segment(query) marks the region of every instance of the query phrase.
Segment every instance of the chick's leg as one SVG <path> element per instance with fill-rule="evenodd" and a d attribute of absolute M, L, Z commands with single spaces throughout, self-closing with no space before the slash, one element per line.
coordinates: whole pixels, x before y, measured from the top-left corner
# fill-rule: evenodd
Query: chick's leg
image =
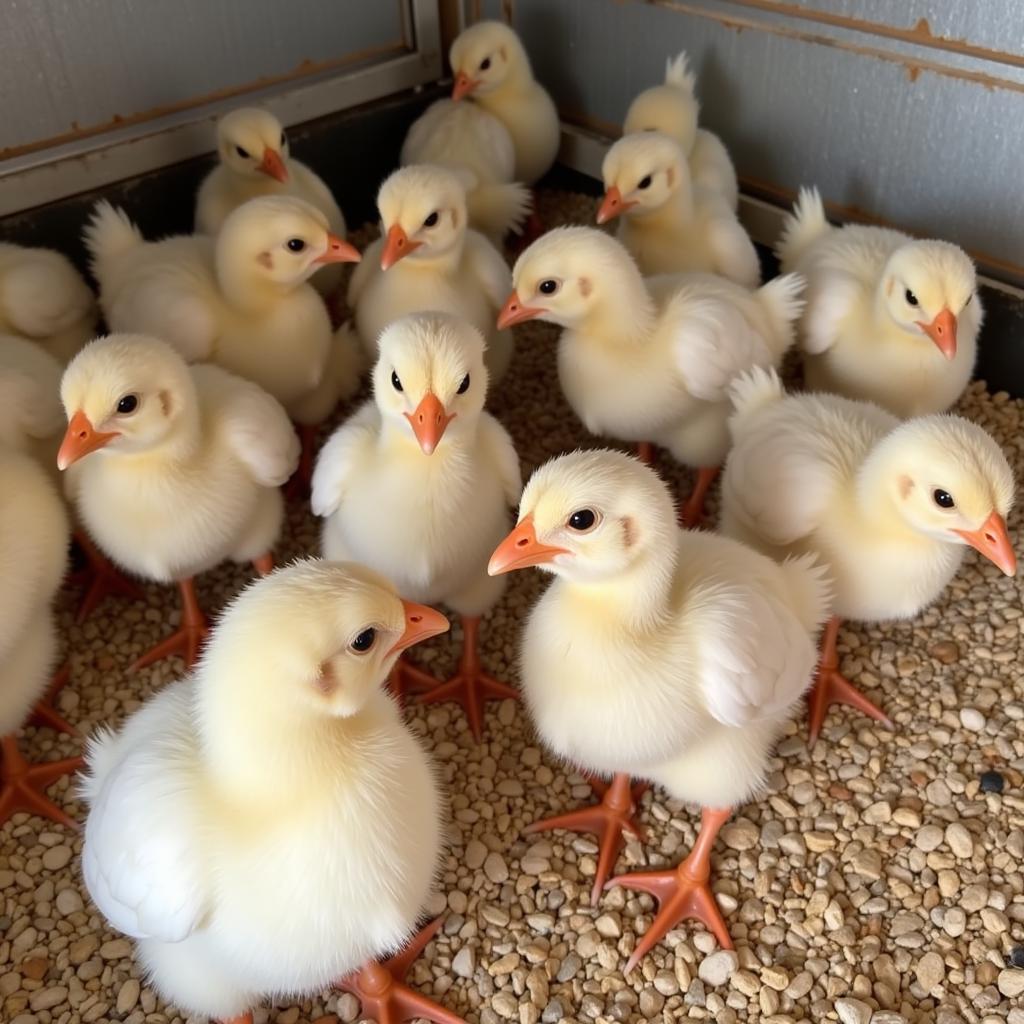
<path fill-rule="evenodd" d="M 653 466 L 655 461 L 655 446 L 650 442 L 637 442 L 635 446 L 636 455 L 639 460 L 646 465 Z"/>
<path fill-rule="evenodd" d="M 877 720 L 890 729 L 894 728 L 893 723 L 877 706 L 857 690 L 840 672 L 837 645 L 840 619 L 834 616 L 829 620 L 823 635 L 819 668 L 808 699 L 809 725 L 809 743 L 812 747 L 817 740 L 829 707 L 835 703 L 843 703 L 851 706 L 867 716 Z"/>
<path fill-rule="evenodd" d="M 45 795 L 46 788 L 61 778 L 81 768 L 85 761 L 79 757 L 31 765 L 20 753 L 14 736 L 0 737 L 0 824 L 7 821 L 14 813 L 25 812 L 47 818 L 77 831 L 81 826 Z"/>
<path fill-rule="evenodd" d="M 316 447 L 319 425 L 301 424 L 295 424 L 300 440 L 300 457 L 298 466 L 295 472 L 285 485 L 284 492 L 287 499 L 301 499 L 308 495 L 310 491 L 316 451 Z"/>
<path fill-rule="evenodd" d="M 461 1018 L 405 984 L 405 978 L 411 966 L 439 929 L 443 920 L 439 917 L 417 934 L 405 949 L 384 962 L 371 962 L 339 981 L 337 987 L 356 996 L 361 1002 L 360 1019 L 373 1019 L 382 1024 L 397 1024 L 415 1018 L 420 1018 L 440 1024 L 466 1024 Z"/>
<path fill-rule="evenodd" d="M 688 529 L 695 528 L 701 524 L 704 514 L 704 507 L 708 491 L 719 473 L 720 467 L 701 467 L 697 471 L 697 478 L 692 492 L 680 510 L 680 524 Z"/>
<path fill-rule="evenodd" d="M 177 654 L 181 656 L 187 670 L 192 668 L 197 658 L 200 647 L 208 632 L 208 624 L 196 597 L 193 578 L 188 578 L 178 582 L 181 598 L 181 623 L 177 631 L 157 644 L 133 663 L 130 670 L 136 671 L 164 658 Z"/>
<path fill-rule="evenodd" d="M 398 700 L 399 704 L 404 705 L 405 699 L 408 695 L 425 693 L 442 685 L 440 680 L 416 666 L 403 655 L 397 661 L 388 680 L 388 689 Z"/>
<path fill-rule="evenodd" d="M 475 740 L 480 743 L 482 736 L 484 703 L 488 700 L 519 699 L 520 694 L 517 690 L 491 677 L 484 672 L 480 663 L 478 644 L 478 631 L 480 616 L 462 615 L 464 637 L 463 648 L 458 672 L 453 678 L 429 691 L 421 698 L 424 703 L 455 701 L 463 705 Z"/>
<path fill-rule="evenodd" d="M 116 596 L 134 600 L 142 600 L 144 595 L 140 587 L 117 570 L 111 562 L 103 555 L 85 532 L 79 529 L 74 535 L 74 539 L 84 554 L 88 562 L 88 566 L 72 578 L 71 583 L 82 582 L 87 588 L 76 616 L 76 622 L 84 622 L 107 596 Z"/>
<path fill-rule="evenodd" d="M 224 1019 L 219 1019 L 217 1024 L 253 1024 L 253 1016 L 251 1012 L 249 1012 L 235 1017 Z"/>
<path fill-rule="evenodd" d="M 733 946 L 726 924 L 710 887 L 710 853 L 719 832 L 731 814 L 731 809 L 706 809 L 702 810 L 702 824 L 694 846 L 687 858 L 673 870 L 636 873 L 611 879 L 606 887 L 617 885 L 651 894 L 660 905 L 658 914 L 636 947 L 625 967 L 627 976 L 658 942 L 683 919 L 695 918 L 703 922 L 714 934 L 722 948 L 732 950 Z"/>
<path fill-rule="evenodd" d="M 74 736 L 78 736 L 78 730 L 59 714 L 54 705 L 55 699 L 68 681 L 70 676 L 70 665 L 64 665 L 54 676 L 45 694 L 35 705 L 30 720 L 30 724 L 37 727 L 43 727 Z"/>
<path fill-rule="evenodd" d="M 590 782 L 603 798 L 599 804 L 538 821 L 526 829 L 527 834 L 556 829 L 596 834 L 600 840 L 600 852 L 591 895 L 591 905 L 595 907 L 623 845 L 622 832 L 626 831 L 642 841 L 644 837 L 643 827 L 634 819 L 635 803 L 646 787 L 640 786 L 631 789 L 629 775 L 615 774 L 610 785 L 606 786 L 596 780 Z"/>

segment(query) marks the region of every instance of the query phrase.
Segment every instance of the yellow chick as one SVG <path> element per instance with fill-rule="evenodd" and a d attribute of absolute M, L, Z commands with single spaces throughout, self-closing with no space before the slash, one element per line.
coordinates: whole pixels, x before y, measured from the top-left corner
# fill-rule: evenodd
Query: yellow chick
<path fill-rule="evenodd" d="M 0 824 L 19 811 L 40 815 L 72 828 L 79 826 L 45 794 L 46 787 L 82 766 L 81 757 L 31 765 L 19 751 L 15 733 L 31 716 L 34 704 L 44 697 L 57 662 L 58 640 L 53 604 L 66 570 L 70 532 L 65 506 L 52 479 L 34 458 L 0 443 L 0 654 Z"/>
<path fill-rule="evenodd" d="M 802 272 L 808 280 L 807 302 L 801 325 L 806 385 L 813 389 L 877 403 L 902 418 L 945 411 L 953 405 L 969 383 L 977 356 L 977 339 L 983 316 L 973 262 L 959 247 L 937 240 L 918 241 L 899 231 L 873 226 L 852 225 L 836 229 L 827 222 L 821 197 L 816 189 L 804 189 L 786 225 L 777 250 L 783 269 Z"/>
<path fill-rule="evenodd" d="M 63 365 L 67 363 L 94 334 L 98 313 L 95 297 L 79 273 L 62 253 L 43 248 L 28 248 L 0 242 L 0 334 L 12 334 L 35 341 Z"/>
<path fill-rule="evenodd" d="M 468 96 L 483 109 L 502 122 L 510 134 L 515 152 L 514 179 L 532 185 L 552 167 L 558 151 L 560 140 L 560 126 L 557 111 L 549 93 L 534 79 L 528 55 L 518 35 L 507 25 L 494 21 L 481 21 L 465 29 L 452 43 L 449 58 L 455 78 L 452 97 L 456 102 Z"/>
<path fill-rule="evenodd" d="M 485 358 L 492 383 L 504 376 L 513 355 L 512 333 L 495 328 L 495 317 L 511 286 L 511 275 L 502 255 L 485 237 L 467 226 L 466 192 L 460 177 L 446 168 L 425 165 L 402 168 L 386 179 L 379 190 L 377 201 L 383 236 L 370 246 L 350 282 L 348 304 L 354 311 L 354 322 L 371 362 L 377 359 L 379 334 L 393 321 L 407 314 L 430 310 L 448 312 L 469 322 L 484 335 L 487 345 Z"/>
<path fill-rule="evenodd" d="M 719 193 L 733 211 L 737 210 L 739 193 L 736 171 L 726 148 L 717 135 L 698 127 L 699 105 L 695 95 L 696 77 L 688 68 L 686 52 L 681 52 L 678 56 L 667 60 L 664 84 L 649 88 L 636 97 L 627 112 L 623 126 L 623 134 L 651 131 L 663 132 L 677 141 L 686 155 L 693 184 Z"/>
<path fill-rule="evenodd" d="M 323 556 L 332 560 L 359 560 L 388 576 L 403 594 L 428 603 L 444 602 L 461 614 L 464 634 L 463 653 L 456 676 L 444 684 L 402 662 L 392 685 L 401 694 L 408 684 L 433 686 L 426 701 L 458 700 L 464 707 L 475 738 L 481 739 L 485 700 L 518 697 L 517 691 L 483 673 L 476 642 L 480 618 L 498 602 L 505 586 L 485 573 L 488 556 L 509 527 L 509 508 L 516 505 L 521 489 L 519 462 L 510 437 L 497 420 L 483 410 L 488 381 L 482 336 L 469 323 L 441 313 L 422 313 L 396 320 L 380 336 L 380 355 L 373 374 L 374 397 L 337 430 L 320 453 L 313 478 L 312 511 L 326 518 L 322 539 Z"/>
<path fill-rule="evenodd" d="M 972 546 L 1012 577 L 1017 563 L 1005 524 L 1015 493 L 1013 474 L 997 443 L 983 429 L 957 416 L 932 415 L 903 422 L 874 405 L 829 395 L 803 394 L 786 396 L 775 372 L 760 370 L 739 379 L 733 387 L 734 412 L 730 424 L 734 442 L 722 482 L 722 531 L 777 558 L 812 552 L 830 571 L 835 591 L 835 614 L 824 639 L 818 678 L 811 699 L 811 741 L 816 739 L 830 703 L 842 701 L 887 724 L 888 719 L 841 675 L 836 647 L 840 618 L 866 622 L 911 618 L 937 599 L 958 570 L 968 546 Z"/>
<path fill-rule="evenodd" d="M 402 983 L 402 972 L 429 938 L 429 931 L 391 961 L 376 962 L 408 941 L 429 896 L 441 856 L 443 812 L 436 771 L 380 685 L 400 651 L 449 627 L 444 615 L 400 599 L 388 582 L 362 567 L 309 560 L 290 565 L 244 590 L 226 610 L 195 673 L 160 690 L 116 732 L 104 730 L 90 744 L 84 794 L 90 805 L 82 857 L 82 872 L 93 901 L 112 926 L 136 940 L 140 967 L 159 993 L 186 1016 L 252 1024 L 252 1010 L 263 1000 L 286 992 L 305 997 L 339 982 L 363 995 L 363 1015 L 397 1021 L 419 1016 L 453 1024 L 457 1018 Z"/>
<path fill-rule="evenodd" d="M 693 271 L 716 273 L 750 289 L 758 286 L 762 275 L 755 246 L 720 193 L 693 184 L 683 149 L 670 137 L 657 131 L 624 136 L 607 151 L 602 170 L 606 193 L 596 216 L 599 225 L 623 214 L 618 237 L 633 256 L 644 275 Z"/>
<path fill-rule="evenodd" d="M 216 123 L 218 165 L 205 178 L 198 192 L 195 215 L 196 232 L 215 236 L 229 214 L 244 202 L 260 196 L 291 195 L 306 201 L 321 211 L 332 234 L 343 239 L 347 236 L 345 219 L 328 186 L 306 165 L 290 157 L 287 135 L 278 119 L 269 111 L 257 108 L 241 108 L 228 113 Z M 330 295 L 341 286 L 342 268 L 336 265 L 325 265 L 309 280 L 322 295 Z"/>
<path fill-rule="evenodd" d="M 801 307 L 799 296 L 803 281 L 796 275 L 786 275 L 753 292 L 721 277 L 699 274 L 643 278 L 623 245 L 600 230 L 579 227 L 553 230 L 529 247 L 518 259 L 513 270 L 514 289 L 498 320 L 500 328 L 538 317 L 563 327 L 558 350 L 559 382 L 570 404 L 590 433 L 636 442 L 654 442 L 666 446 L 676 459 L 699 470 L 695 489 L 681 512 L 685 526 L 700 522 L 705 496 L 728 449 L 729 382 L 749 366 L 777 366 L 793 340 L 793 325 Z"/>
<path fill-rule="evenodd" d="M 614 775 L 621 790 L 625 773 L 661 784 L 673 798 L 703 807 L 703 825 L 692 852 L 676 869 L 614 878 L 608 883 L 651 893 L 661 902 L 661 910 L 629 958 L 626 973 L 681 919 L 694 916 L 708 925 L 724 948 L 732 948 L 729 931 L 710 888 L 710 853 L 717 834 L 734 807 L 761 792 L 774 742 L 808 686 L 815 663 L 815 634 L 828 613 L 828 585 L 809 556 L 779 564 L 734 540 L 677 529 L 671 493 L 653 471 L 621 452 L 592 451 L 560 456 L 535 471 L 522 494 L 518 525 L 491 556 L 492 574 L 535 565 L 556 577 L 529 614 L 521 643 L 521 676 L 525 699 L 543 743 L 562 758 L 590 772 Z M 535 825 L 602 832 L 602 853 L 591 899 L 596 903 L 621 843 L 620 828 L 630 826 L 628 791 L 623 798 Z"/>
<path fill-rule="evenodd" d="M 182 603 L 181 628 L 135 662 L 136 669 L 173 654 L 181 654 L 190 667 L 208 628 L 194 591 L 193 577 L 228 559 L 252 563 L 262 575 L 272 569 L 272 551 L 283 522 L 283 502 L 279 488 L 296 467 L 300 446 L 285 412 L 272 397 L 255 385 L 212 365 L 188 366 L 166 342 L 139 335 L 115 335 L 92 342 L 71 362 L 62 380 L 61 397 L 69 422 L 58 456 L 58 466 L 67 472 L 67 490 L 81 521 L 96 543 L 117 564 L 137 576 L 163 583 L 178 582 Z"/>

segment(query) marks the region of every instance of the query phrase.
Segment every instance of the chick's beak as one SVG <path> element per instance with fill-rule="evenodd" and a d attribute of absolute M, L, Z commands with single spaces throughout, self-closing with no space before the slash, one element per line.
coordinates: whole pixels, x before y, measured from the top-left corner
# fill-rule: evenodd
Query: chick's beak
<path fill-rule="evenodd" d="M 257 169 L 282 183 L 286 183 L 289 177 L 287 169 L 279 152 L 273 149 L 267 148 L 264 152 L 263 158 Z"/>
<path fill-rule="evenodd" d="M 543 544 L 537 540 L 532 513 L 524 517 L 519 523 L 494 551 L 488 565 L 488 575 L 493 576 L 518 569 L 549 563 L 559 554 L 568 554 L 567 549 Z"/>
<path fill-rule="evenodd" d="M 405 617 L 405 629 L 388 653 L 390 655 L 400 652 L 417 643 L 448 631 L 450 623 L 444 615 L 430 607 L 402 600 Z"/>
<path fill-rule="evenodd" d="M 57 456 L 57 467 L 63 471 L 71 465 L 91 453 L 103 447 L 116 437 L 120 436 L 119 432 L 97 432 L 84 413 L 78 410 L 71 418 Z"/>
<path fill-rule="evenodd" d="M 360 253 L 348 242 L 329 232 L 327 236 L 327 248 L 323 254 L 316 258 L 313 262 L 317 264 L 325 264 L 351 262 L 360 262 L 361 258 Z"/>
<path fill-rule="evenodd" d="M 455 414 L 447 414 L 443 405 L 433 393 L 429 392 L 422 399 L 414 412 L 404 414 L 409 421 L 423 451 L 427 455 L 432 454 L 451 420 L 455 418 Z"/>
<path fill-rule="evenodd" d="M 929 336 L 948 361 L 955 357 L 957 349 L 957 320 L 947 306 L 939 312 L 931 323 L 917 321 L 918 326 Z"/>
<path fill-rule="evenodd" d="M 611 186 L 606 192 L 598 211 L 596 219 L 598 224 L 603 224 L 613 219 L 636 205 L 636 201 L 623 201 L 621 193 L 617 186 Z"/>
<path fill-rule="evenodd" d="M 1007 576 L 1015 576 L 1017 561 L 1008 533 L 1005 520 L 994 510 L 981 527 L 973 531 L 955 530 L 966 542 L 995 564 Z"/>
<path fill-rule="evenodd" d="M 457 101 L 472 93 L 481 83 L 477 80 L 473 80 L 464 72 L 458 72 L 455 79 L 452 92 L 452 99 Z"/>
<path fill-rule="evenodd" d="M 422 242 L 410 240 L 404 229 L 400 225 L 396 224 L 389 229 L 381 258 L 381 269 L 386 271 L 397 262 L 421 246 Z"/>
<path fill-rule="evenodd" d="M 498 316 L 497 323 L 497 329 L 503 329 L 540 316 L 548 310 L 541 307 L 529 307 L 521 304 L 517 292 L 513 291 L 506 301 Z"/>

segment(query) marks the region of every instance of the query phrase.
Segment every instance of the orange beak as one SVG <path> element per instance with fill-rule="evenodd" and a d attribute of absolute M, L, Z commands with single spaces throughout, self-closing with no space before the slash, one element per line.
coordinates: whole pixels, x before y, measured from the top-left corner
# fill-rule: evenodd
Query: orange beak
<path fill-rule="evenodd" d="M 268 147 L 264 152 L 262 162 L 258 165 L 257 169 L 275 179 L 281 183 L 286 183 L 289 177 L 287 169 L 279 152 Z"/>
<path fill-rule="evenodd" d="M 917 325 L 929 336 L 948 361 L 955 357 L 957 349 L 957 319 L 948 308 L 944 308 L 934 319 L 930 324 L 918 320 Z"/>
<path fill-rule="evenodd" d="M 403 609 L 405 614 L 405 627 L 402 634 L 387 654 L 391 655 L 400 652 L 417 643 L 448 631 L 450 627 L 448 619 L 441 613 L 430 607 L 402 600 Z"/>
<path fill-rule="evenodd" d="M 62 471 L 89 454 L 103 447 L 115 438 L 120 436 L 120 432 L 99 432 L 95 430 L 89 420 L 82 411 L 77 411 L 71 418 L 57 456 L 57 466 Z"/>
<path fill-rule="evenodd" d="M 637 205 L 636 201 L 624 202 L 618 186 L 612 186 L 606 192 L 598 211 L 596 219 L 597 224 L 603 224 L 622 214 L 629 209 Z"/>
<path fill-rule="evenodd" d="M 497 323 L 497 329 L 503 329 L 543 315 L 547 310 L 541 307 L 529 307 L 521 305 L 517 292 L 513 291 L 506 301 L 498 316 Z"/>
<path fill-rule="evenodd" d="M 453 87 L 451 98 L 456 101 L 460 100 L 471 93 L 481 84 L 479 80 L 472 80 L 463 72 L 459 72 L 456 76 Z"/>
<path fill-rule="evenodd" d="M 419 247 L 424 243 L 410 240 L 403 228 L 396 224 L 389 229 L 381 258 L 381 269 L 385 271 Z"/>
<path fill-rule="evenodd" d="M 1017 560 L 1009 538 L 1005 520 L 994 510 L 980 528 L 974 531 L 955 530 L 966 542 L 995 564 L 1007 576 L 1015 576 Z"/>
<path fill-rule="evenodd" d="M 360 262 L 362 255 L 349 243 L 330 232 L 327 237 L 328 245 L 326 251 L 320 256 L 316 258 L 313 262 L 317 264 L 325 264 L 351 262 Z"/>
<path fill-rule="evenodd" d="M 488 565 L 488 575 L 494 576 L 518 569 L 552 562 L 557 555 L 570 553 L 566 549 L 542 544 L 537 540 L 532 513 L 524 517 L 519 523 L 494 551 Z"/>
<path fill-rule="evenodd" d="M 413 413 L 405 413 L 424 453 L 428 455 L 432 454 L 443 435 L 448 424 L 455 418 L 455 414 L 447 415 L 443 405 L 433 393 L 427 392 Z"/>

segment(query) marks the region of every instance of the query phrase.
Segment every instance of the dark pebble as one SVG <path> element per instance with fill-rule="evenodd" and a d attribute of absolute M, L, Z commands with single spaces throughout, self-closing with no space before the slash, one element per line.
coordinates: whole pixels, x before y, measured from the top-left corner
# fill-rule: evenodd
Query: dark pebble
<path fill-rule="evenodd" d="M 1024 968 L 1024 946 L 1013 946 L 1010 952 L 1006 956 L 1006 961 L 1009 967 Z"/>
<path fill-rule="evenodd" d="M 1003 775 L 997 771 L 985 771 L 980 777 L 980 788 L 982 792 L 1003 793 L 1005 782 Z"/>

